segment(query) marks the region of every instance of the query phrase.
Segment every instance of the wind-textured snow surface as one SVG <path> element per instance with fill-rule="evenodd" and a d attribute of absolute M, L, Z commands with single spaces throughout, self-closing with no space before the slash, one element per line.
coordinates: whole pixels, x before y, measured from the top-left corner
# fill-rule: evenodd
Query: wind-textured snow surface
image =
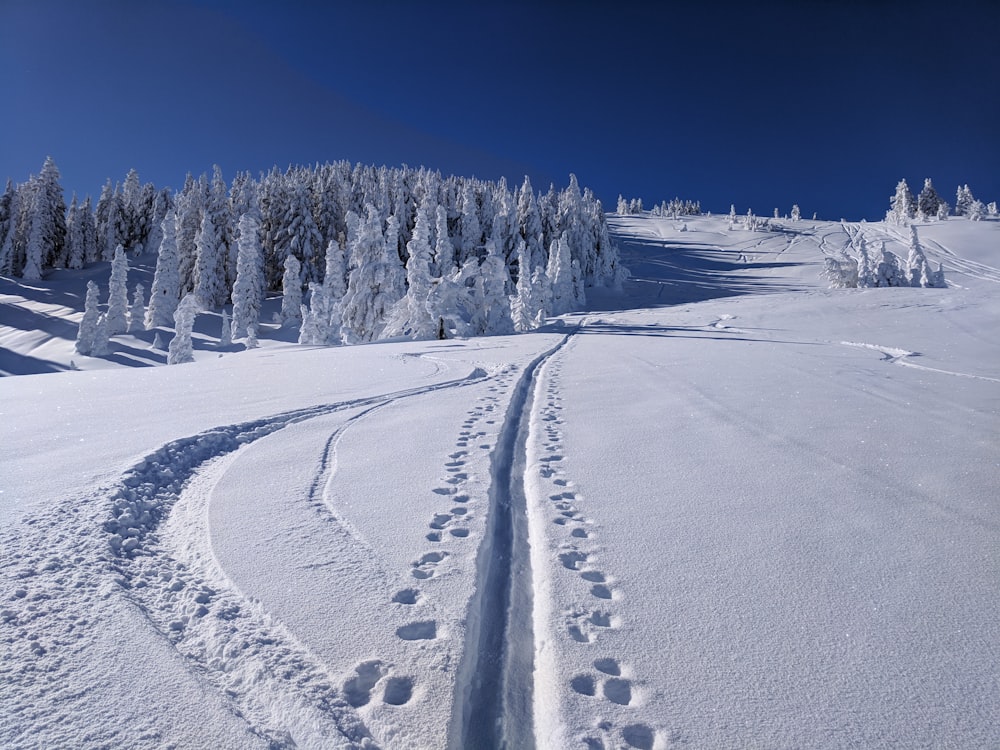
<path fill-rule="evenodd" d="M 525 335 L 331 348 L 300 347 L 263 336 L 261 349 L 214 348 L 217 317 L 199 316 L 193 364 L 159 368 L 164 352 L 139 335 L 113 336 L 111 357 L 97 360 L 72 352 L 88 271 L 22 284 L 0 279 L 0 364 L 6 372 L 52 372 L 0 379 L 0 747 L 537 748 L 988 748 L 1000 746 L 1000 338 L 1000 224 L 954 219 L 918 229 L 929 261 L 944 261 L 948 289 L 825 289 L 824 256 L 841 256 L 856 233 L 905 255 L 907 233 L 886 225 L 783 221 L 769 232 L 730 230 L 724 218 L 665 219 L 644 215 L 610 219 L 632 277 L 622 295 L 588 289 L 589 310 Z"/>

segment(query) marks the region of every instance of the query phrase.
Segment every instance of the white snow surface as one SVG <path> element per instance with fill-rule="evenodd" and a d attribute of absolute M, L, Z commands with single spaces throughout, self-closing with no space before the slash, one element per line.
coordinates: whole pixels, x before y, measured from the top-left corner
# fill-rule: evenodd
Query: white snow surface
<path fill-rule="evenodd" d="M 34 282 L 0 279 L 0 370 L 21 376 L 0 379 L 0 748 L 463 748 L 501 746 L 551 748 L 1000 748 L 1000 224 L 957 219 L 919 226 L 929 261 L 944 261 L 948 289 L 826 289 L 823 256 L 840 254 L 857 230 L 904 256 L 908 233 L 880 223 L 783 222 L 770 233 L 729 230 L 727 217 L 673 220 L 645 215 L 610 218 L 632 278 L 621 295 L 588 288 L 589 310 L 563 316 L 538 332 L 510 336 L 328 348 L 295 346 L 277 325 L 263 329 L 260 349 L 218 348 L 219 317 L 199 315 L 194 363 L 160 368 L 170 329 L 115 336 L 107 359 L 84 357 L 72 351 L 87 278 L 106 286 L 107 264 Z M 499 631 L 507 681 L 499 709 L 490 705 L 498 658 L 485 643 Z M 130 286 L 150 274 L 142 259 L 130 263 Z"/>

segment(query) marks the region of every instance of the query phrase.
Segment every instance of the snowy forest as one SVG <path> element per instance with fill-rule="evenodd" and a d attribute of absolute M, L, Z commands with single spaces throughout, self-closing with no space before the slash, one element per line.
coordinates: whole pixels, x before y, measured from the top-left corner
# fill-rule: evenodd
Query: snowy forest
<path fill-rule="evenodd" d="M 510 189 L 504 180 L 493 182 L 450 176 L 425 169 L 375 167 L 339 162 L 311 167 L 276 168 L 257 178 L 241 172 L 228 184 L 219 167 L 195 180 L 190 174 L 179 192 L 142 182 L 134 169 L 119 186 L 107 181 L 95 206 L 89 197 L 66 206 L 58 168 L 50 157 L 39 174 L 18 185 L 8 182 L 0 201 L 0 273 L 37 281 L 48 268 L 78 269 L 95 262 L 113 263 L 106 312 L 100 312 L 98 286 L 92 283 L 77 348 L 82 354 L 99 353 L 101 340 L 141 323 L 147 330 L 160 326 L 177 328 L 175 361 L 185 360 L 184 335 L 198 311 L 232 308 L 230 335 L 253 344 L 265 294 L 282 293 L 281 324 L 299 327 L 301 344 L 352 344 L 388 338 L 441 338 L 531 330 L 547 318 L 582 307 L 588 286 L 619 287 L 627 273 L 610 238 L 602 204 L 571 175 L 567 188 L 536 193 L 527 177 L 519 188 Z M 147 306 L 141 286 L 128 302 L 127 258 L 145 252 L 156 252 L 156 271 Z"/>

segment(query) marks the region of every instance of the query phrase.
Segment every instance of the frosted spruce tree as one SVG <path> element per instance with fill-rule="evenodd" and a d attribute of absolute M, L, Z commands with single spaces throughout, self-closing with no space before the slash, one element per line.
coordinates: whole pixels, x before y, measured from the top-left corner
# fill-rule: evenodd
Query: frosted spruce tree
<path fill-rule="evenodd" d="M 195 243 L 197 254 L 194 271 L 194 292 L 199 298 L 205 309 L 213 310 L 225 303 L 228 293 L 225 283 L 225 249 L 220 240 L 216 226 L 209 211 L 205 210 L 202 215 L 202 219 Z"/>
<path fill-rule="evenodd" d="M 302 292 L 301 275 L 301 266 L 297 258 L 293 255 L 288 255 L 284 263 L 284 274 L 282 280 L 282 289 L 283 293 L 280 316 L 282 326 L 289 325 L 298 325 L 301 321 Z"/>
<path fill-rule="evenodd" d="M 201 310 L 200 301 L 196 294 L 188 293 L 179 303 L 174 313 L 174 322 L 175 334 L 169 345 L 168 350 L 167 365 L 187 363 L 194 361 L 193 352 L 192 330 L 196 316 Z"/>
<path fill-rule="evenodd" d="M 221 315 L 221 328 L 219 340 L 219 347 L 224 348 L 230 346 L 232 342 L 232 333 L 230 316 L 227 311 L 223 308 Z"/>
<path fill-rule="evenodd" d="M 361 223 L 353 240 L 349 240 L 350 256 L 355 266 L 350 275 L 348 286 L 341 308 L 341 333 L 343 341 L 350 344 L 376 340 L 383 332 L 388 312 L 406 294 L 404 270 L 395 248 L 387 248 L 386 236 L 395 237 L 398 231 L 394 217 L 389 217 L 389 231 L 382 233 L 381 218 L 373 207 L 369 205 L 367 219 Z"/>
<path fill-rule="evenodd" d="M 301 315 L 302 321 L 299 334 L 298 343 L 306 345 L 327 345 L 332 337 L 331 324 L 331 307 L 325 286 L 316 282 L 309 282 L 309 306 L 301 305 Z"/>
<path fill-rule="evenodd" d="M 264 295 L 264 277 L 263 256 L 259 239 L 259 222 L 251 214 L 244 214 L 240 219 L 238 227 L 239 235 L 238 244 L 237 273 L 232 295 L 233 306 L 232 335 L 234 339 L 243 338 L 248 328 L 257 329 Z"/>
<path fill-rule="evenodd" d="M 890 210 L 887 214 L 886 219 L 889 223 L 900 225 L 906 225 L 915 215 L 916 202 L 904 178 L 897 185 L 895 193 L 890 200 Z"/>
<path fill-rule="evenodd" d="M 88 280 L 85 301 L 84 313 L 79 326 L 75 347 L 77 352 L 84 355 L 90 355 L 93 349 L 97 326 L 101 314 L 99 308 L 99 289 L 96 283 Z"/>
<path fill-rule="evenodd" d="M 180 291 L 180 279 L 178 253 L 176 241 L 176 226 L 174 210 L 169 209 L 161 222 L 162 238 L 159 249 L 145 322 L 146 329 L 150 330 L 159 326 L 170 326 L 173 322 L 173 315 L 178 303 Z"/>
<path fill-rule="evenodd" d="M 455 250 L 448 234 L 448 221 L 446 208 L 439 204 L 435 210 L 435 241 L 432 264 L 432 276 L 438 277 L 451 272 L 455 266 Z"/>
<path fill-rule="evenodd" d="M 107 313 L 109 334 L 114 335 L 125 333 L 128 328 L 128 298 L 127 279 L 128 263 L 122 246 L 118 244 L 112 260 Z"/>
<path fill-rule="evenodd" d="M 546 273 L 551 284 L 551 296 L 549 302 L 548 314 L 556 316 L 573 310 L 576 298 L 576 290 L 573 278 L 572 263 L 569 246 L 563 239 L 554 240 L 550 248 L 548 265 Z"/>
<path fill-rule="evenodd" d="M 530 272 L 527 248 L 522 239 L 518 245 L 518 264 L 519 274 L 516 286 L 516 292 L 510 299 L 510 305 L 512 321 L 515 330 L 519 332 L 531 330 L 545 323 L 545 288 L 548 280 L 543 278 L 544 272 L 539 266 L 534 274 Z"/>
<path fill-rule="evenodd" d="M 926 178 L 922 189 L 917 198 L 917 209 L 920 215 L 925 220 L 933 217 L 937 217 L 940 205 L 942 201 L 935 190 L 932 184 L 931 178 Z"/>
<path fill-rule="evenodd" d="M 99 316 L 95 329 L 92 348 L 91 355 L 97 357 L 104 356 L 108 354 L 110 350 L 110 333 L 108 315 L 104 313 Z"/>
<path fill-rule="evenodd" d="M 143 329 L 145 316 L 144 288 L 141 283 L 137 283 L 134 288 L 133 301 L 129 311 L 129 315 L 128 332 L 135 332 Z"/>
<path fill-rule="evenodd" d="M 857 241 L 858 256 L 857 267 L 857 286 L 860 288 L 865 288 L 877 286 L 875 271 L 870 255 L 868 251 L 867 244 L 864 236 L 859 234 Z"/>
<path fill-rule="evenodd" d="M 404 336 L 414 339 L 430 339 L 436 337 L 438 330 L 437 321 L 432 318 L 427 306 L 432 283 L 431 272 L 430 219 L 426 207 L 422 206 L 417 213 L 412 239 L 407 244 L 408 260 L 406 266 L 407 293 L 394 307 L 384 333 L 385 337 Z"/>
<path fill-rule="evenodd" d="M 28 235 L 25 250 L 25 259 L 20 275 L 26 281 L 41 281 L 45 252 L 44 220 L 42 213 L 42 195 L 36 190 L 32 198 L 30 212 L 28 218 Z"/>

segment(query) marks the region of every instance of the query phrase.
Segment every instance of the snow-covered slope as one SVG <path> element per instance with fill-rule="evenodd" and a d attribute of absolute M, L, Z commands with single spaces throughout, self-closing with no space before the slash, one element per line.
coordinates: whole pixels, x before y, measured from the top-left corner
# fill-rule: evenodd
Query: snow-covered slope
<path fill-rule="evenodd" d="M 117 337 L 110 359 L 83 358 L 71 351 L 86 277 L 65 272 L 31 286 L 0 280 L 0 357 L 7 372 L 71 371 L 0 379 L 0 745 L 7 747 L 303 747 L 464 748 L 496 746 L 558 748 L 994 747 L 1000 744 L 1000 531 L 996 489 L 1000 484 L 1000 269 L 998 223 L 953 220 L 919 228 L 928 259 L 943 260 L 949 289 L 826 289 L 823 256 L 840 254 L 857 230 L 905 255 L 906 236 L 887 226 L 797 222 L 768 233 L 729 230 L 725 218 L 612 218 L 632 278 L 623 296 L 589 289 L 590 310 L 520 336 L 323 349 L 283 343 L 273 328 L 255 351 L 216 350 L 217 319 L 202 315 L 196 364 L 135 368 L 164 359 L 147 334 Z"/>

